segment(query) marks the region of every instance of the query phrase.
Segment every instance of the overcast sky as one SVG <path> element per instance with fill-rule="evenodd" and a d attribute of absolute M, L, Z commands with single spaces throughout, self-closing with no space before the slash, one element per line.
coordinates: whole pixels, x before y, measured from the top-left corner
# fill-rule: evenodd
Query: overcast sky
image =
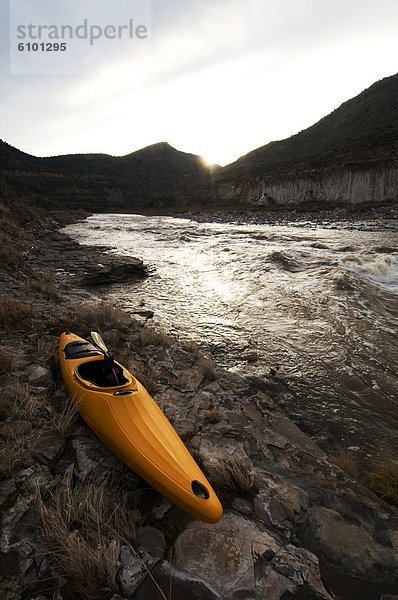
<path fill-rule="evenodd" d="M 125 45 L 110 42 L 108 53 L 103 54 L 95 68 L 85 74 L 71 75 L 10 75 L 9 48 L 9 15 L 8 0 L 0 0 L 0 60 L 1 78 L 0 101 L 0 138 L 25 151 L 40 156 L 71 153 L 96 152 L 122 155 L 159 141 L 166 141 L 181 150 L 202 155 L 209 162 L 228 163 L 249 151 L 270 141 L 287 137 L 307 127 L 379 79 L 397 72 L 398 42 L 398 0 L 190 0 L 152 0 L 152 28 L 150 40 L 127 51 Z M 119 0 L 107 3 L 115 7 Z"/>

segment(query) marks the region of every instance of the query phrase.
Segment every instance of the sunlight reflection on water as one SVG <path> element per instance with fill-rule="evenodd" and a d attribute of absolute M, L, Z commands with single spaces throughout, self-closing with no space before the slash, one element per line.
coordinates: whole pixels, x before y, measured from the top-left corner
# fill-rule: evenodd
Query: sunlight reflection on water
<path fill-rule="evenodd" d="M 68 227 L 67 232 L 84 244 L 111 246 L 116 253 L 139 257 L 156 268 L 155 275 L 142 283 L 114 288 L 109 294 L 123 307 L 134 310 L 143 298 L 146 308 L 155 312 L 156 321 L 181 337 L 209 343 L 224 366 L 259 375 L 269 372 L 270 367 L 278 366 L 280 375 L 298 395 L 298 413 L 303 414 L 303 402 L 312 410 L 314 419 L 321 406 L 327 406 L 329 412 L 343 411 L 351 424 L 356 422 L 359 406 L 362 422 L 365 417 L 376 426 L 391 433 L 393 426 L 398 430 L 398 417 L 396 405 L 398 358 L 392 333 L 397 327 L 398 272 L 396 234 L 388 231 L 364 231 L 291 226 L 239 225 L 228 223 L 199 223 L 186 219 L 129 215 L 94 215 L 85 221 Z M 249 363 L 243 358 L 246 350 L 256 351 L 259 359 Z"/>

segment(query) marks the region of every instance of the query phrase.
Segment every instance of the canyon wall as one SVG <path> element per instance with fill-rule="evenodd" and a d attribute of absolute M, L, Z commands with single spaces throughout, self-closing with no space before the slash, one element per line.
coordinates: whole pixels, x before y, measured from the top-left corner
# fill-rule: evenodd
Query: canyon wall
<path fill-rule="evenodd" d="M 282 175 L 260 176 L 253 177 L 247 176 L 235 181 L 231 179 L 218 181 L 217 191 L 220 199 L 226 203 L 272 208 L 319 207 L 323 208 L 384 205 L 398 200 L 398 160 L 391 160 L 380 163 L 361 165 L 347 165 L 339 167 L 298 171 Z"/>

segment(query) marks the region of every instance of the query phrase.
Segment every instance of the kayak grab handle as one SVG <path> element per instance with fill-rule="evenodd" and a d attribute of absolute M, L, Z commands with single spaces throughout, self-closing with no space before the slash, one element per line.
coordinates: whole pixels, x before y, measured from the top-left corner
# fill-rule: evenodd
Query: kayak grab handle
<path fill-rule="evenodd" d="M 137 390 L 119 390 L 121 391 L 116 391 L 112 394 L 115 396 L 124 396 L 131 395 L 137 393 Z"/>
<path fill-rule="evenodd" d="M 191 485 L 193 493 L 198 497 L 202 499 L 209 499 L 210 495 L 208 491 L 203 484 L 202 484 L 198 481 L 194 480 Z"/>

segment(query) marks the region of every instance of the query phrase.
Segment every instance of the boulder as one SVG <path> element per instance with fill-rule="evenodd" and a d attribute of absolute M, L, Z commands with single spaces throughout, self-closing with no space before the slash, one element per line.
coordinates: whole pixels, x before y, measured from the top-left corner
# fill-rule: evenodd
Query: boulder
<path fill-rule="evenodd" d="M 262 480 L 261 489 L 254 499 L 254 509 L 256 518 L 263 523 L 268 526 L 274 527 L 282 533 L 289 541 L 293 535 L 295 530 L 294 525 L 297 518 L 308 506 L 308 495 L 301 489 L 291 484 L 287 485 L 279 481 L 269 478 Z"/>
<path fill-rule="evenodd" d="M 90 272 L 87 272 L 80 282 L 81 285 L 91 287 L 105 286 L 120 283 L 127 283 L 137 281 L 147 277 L 149 274 L 149 270 L 140 259 L 136 258 L 123 259 L 123 261 L 121 256 L 120 259 L 115 259 L 109 264 L 105 266 L 100 264 L 90 266 Z"/>
<path fill-rule="evenodd" d="M 312 551 L 323 555 L 329 562 L 339 566 L 347 573 L 356 577 L 372 577 L 373 582 L 381 582 L 392 583 L 397 581 L 396 574 L 398 570 L 398 557 L 394 549 L 386 538 L 385 545 L 380 544 L 365 528 L 345 521 L 340 514 L 333 510 L 319 506 L 312 509 L 306 522 L 306 539 Z"/>
<path fill-rule="evenodd" d="M 223 598 L 266 598 L 270 600 L 282 598 L 283 594 L 298 592 L 317 595 L 317 599 L 331 600 L 331 596 L 326 592 L 321 581 L 317 557 L 307 551 L 289 546 L 284 547 L 279 540 L 257 526 L 244 516 L 227 513 L 217 525 L 208 525 L 197 522 L 192 523 L 178 538 L 175 545 L 175 563 L 177 568 L 202 581 Z M 259 589 L 263 590 L 259 596 Z"/>
<path fill-rule="evenodd" d="M 122 592 L 126 596 L 130 596 L 135 592 L 143 570 L 142 561 L 132 554 L 131 550 L 126 546 L 122 546 L 119 557 L 119 561 L 121 565 L 118 574 L 118 578 Z"/>
<path fill-rule="evenodd" d="M 148 554 L 152 557 L 157 558 L 163 558 L 166 550 L 166 542 L 164 534 L 157 528 L 149 526 L 145 526 L 138 530 L 136 539 L 137 549 L 141 552 Z"/>
<path fill-rule="evenodd" d="M 122 470 L 123 466 L 113 453 L 96 437 L 82 437 L 76 438 L 71 442 L 76 455 L 76 464 L 75 473 L 80 481 L 84 481 L 90 476 L 100 477 L 108 474 L 116 469 Z"/>
<path fill-rule="evenodd" d="M 157 563 L 138 590 L 133 598 L 136 600 L 150 600 L 161 597 L 166 598 L 172 598 L 172 600 L 224 600 L 221 596 L 201 579 L 178 569 L 173 565 L 171 566 L 167 561 Z"/>
<path fill-rule="evenodd" d="M 33 386 L 38 387 L 42 387 L 46 388 L 50 387 L 53 383 L 53 378 L 50 369 L 41 365 L 31 365 L 27 368 L 28 374 L 28 383 Z"/>

